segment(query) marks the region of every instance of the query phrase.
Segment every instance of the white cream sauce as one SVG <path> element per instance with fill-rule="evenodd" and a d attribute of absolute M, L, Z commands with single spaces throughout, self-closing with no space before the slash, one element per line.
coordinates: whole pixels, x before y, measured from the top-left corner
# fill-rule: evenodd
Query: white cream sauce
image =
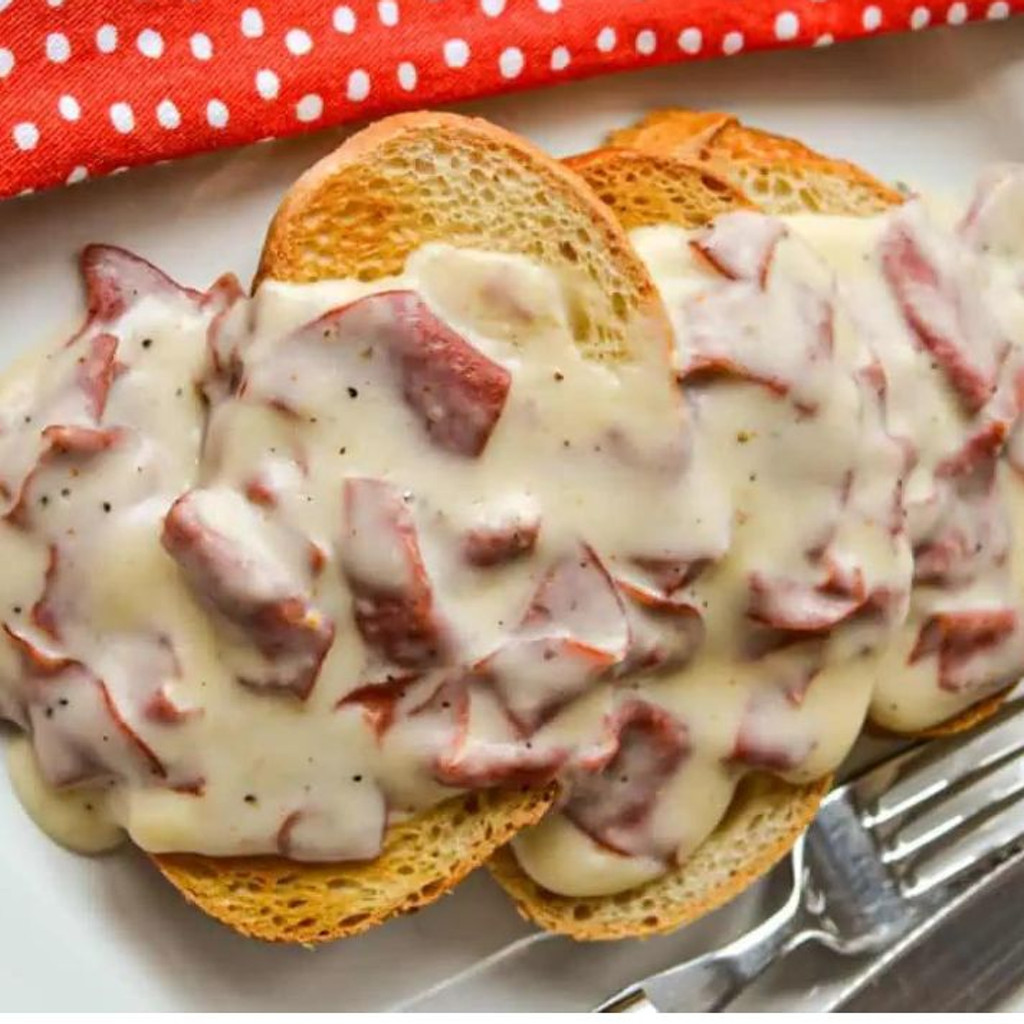
<path fill-rule="evenodd" d="M 1 381 L 0 479 L 5 487 L 0 593 L 0 711 L 33 735 L 11 753 L 11 776 L 26 808 L 57 841 L 88 851 L 112 844 L 124 829 L 142 849 L 228 855 L 273 852 L 308 861 L 374 857 L 387 826 L 464 788 L 562 778 L 563 807 L 513 843 L 522 866 L 546 888 L 574 896 L 616 892 L 654 877 L 695 850 L 720 820 L 743 773 L 766 769 L 800 782 L 833 770 L 854 742 L 866 715 L 899 731 L 936 724 L 1007 682 L 1024 667 L 1019 530 L 1015 372 L 1024 337 L 1022 257 L 1003 225 L 1024 203 L 1019 171 L 989 176 L 961 234 L 916 206 L 871 221 L 738 215 L 697 236 L 666 226 L 633 233 L 663 295 L 676 333 L 678 385 L 644 323 L 632 324 L 635 361 L 609 365 L 583 357 L 572 338 L 573 281 L 522 259 L 431 245 L 412 255 L 402 276 L 378 282 L 266 283 L 248 300 L 223 285 L 205 296 L 183 291 L 122 253 L 93 252 L 93 317 L 71 343 L 22 361 Z M 982 453 L 1010 452 L 985 479 L 964 446 L 994 421 L 1003 433 Z"/>

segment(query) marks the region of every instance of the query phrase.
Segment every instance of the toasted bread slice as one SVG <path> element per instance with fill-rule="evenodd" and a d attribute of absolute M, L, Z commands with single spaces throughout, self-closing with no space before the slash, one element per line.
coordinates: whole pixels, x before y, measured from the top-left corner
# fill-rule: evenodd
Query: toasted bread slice
<path fill-rule="evenodd" d="M 686 862 L 662 878 L 613 896 L 582 898 L 560 896 L 543 889 L 520 868 L 511 849 L 500 849 L 488 864 L 492 874 L 513 899 L 521 913 L 544 928 L 583 940 L 604 940 L 652 935 L 670 931 L 728 902 L 784 856 L 814 816 L 831 783 L 831 777 L 798 787 L 768 775 L 749 776 L 738 789 L 726 819 Z M 583 177 L 616 214 L 626 229 L 668 223 L 695 229 L 726 210 L 756 206 L 739 190 L 706 167 L 659 155 L 625 150 L 606 149 L 570 158 L 566 163 Z"/>
<path fill-rule="evenodd" d="M 704 221 L 689 214 L 673 197 L 701 195 L 695 172 L 702 169 L 710 182 L 718 178 L 765 211 L 773 214 L 812 213 L 868 216 L 880 213 L 902 202 L 905 196 L 850 162 L 820 154 L 801 142 L 741 124 L 733 114 L 677 109 L 652 112 L 634 125 L 610 134 L 610 147 L 626 147 L 649 158 L 645 163 L 636 162 L 632 174 L 624 173 L 625 153 L 611 148 L 572 158 L 568 163 L 591 182 L 629 229 L 649 224 L 672 223 L 697 228 Z M 1003 704 L 1003 693 L 985 698 L 955 717 L 918 734 L 925 737 L 949 736 L 966 730 L 990 717 Z M 674 209 L 681 217 L 641 216 L 642 210 L 670 213 Z M 653 157 L 676 159 L 675 167 L 650 163 Z M 658 190 L 658 197 L 643 198 L 645 182 L 649 191 Z M 674 177 L 680 180 L 665 187 L 663 182 Z M 874 726 L 872 731 L 886 733 L 890 730 Z M 708 209 L 720 212 L 713 201 Z"/>
<path fill-rule="evenodd" d="M 356 135 L 306 173 L 290 188 L 269 228 L 255 284 L 264 278 L 301 282 L 350 277 L 372 280 L 399 272 L 412 252 L 429 241 L 530 256 L 579 286 L 570 288 L 575 339 L 590 358 L 628 359 L 633 339 L 627 325 L 636 317 L 644 322 L 643 343 L 662 346 L 668 360 L 672 332 L 654 286 L 613 215 L 574 174 L 520 139 L 485 122 L 449 115 L 420 113 L 388 118 Z M 153 858 L 166 877 L 195 905 L 241 933 L 269 941 L 315 943 L 355 934 L 392 916 L 430 903 L 482 863 L 520 828 L 538 821 L 555 796 L 551 788 L 540 792 L 494 791 L 460 796 L 390 829 L 383 853 L 370 863 L 326 865 L 301 864 L 274 857 L 219 859 L 196 855 L 159 855 Z"/>
<path fill-rule="evenodd" d="M 611 133 L 608 144 L 674 157 L 708 167 L 769 212 L 784 214 L 815 212 L 829 214 L 867 215 L 880 212 L 901 201 L 901 194 L 848 161 L 826 157 L 795 140 L 741 124 L 737 118 L 728 114 L 680 109 L 653 112 L 631 127 Z"/>
<path fill-rule="evenodd" d="M 546 929 L 586 941 L 648 936 L 673 930 L 725 904 L 781 859 L 812 820 L 832 781 L 831 776 L 801 787 L 767 775 L 752 775 L 740 786 L 725 820 L 686 862 L 665 876 L 637 888 L 609 897 L 575 898 L 553 894 L 535 883 L 519 866 L 510 847 L 499 850 L 490 861 L 489 868 L 524 916 Z M 745 176 L 734 172 L 728 179 L 720 178 L 722 159 L 678 159 L 665 154 L 682 131 L 694 139 L 714 139 L 724 126 L 740 125 L 727 115 L 681 112 L 650 116 L 636 129 L 614 135 L 619 145 L 634 130 L 642 143 L 654 141 L 645 151 L 609 148 L 571 158 L 565 162 L 588 181 L 629 230 L 664 223 L 695 229 L 726 209 L 755 206 L 772 213 L 810 212 L 806 206 L 794 211 L 792 198 L 808 179 L 816 183 L 818 202 L 829 202 L 820 212 L 870 215 L 902 201 L 900 196 L 852 165 L 819 156 L 800 144 L 744 128 L 739 135 L 746 153 L 756 152 L 774 181 L 786 180 L 786 161 L 797 160 L 799 173 L 793 176 L 790 188 L 771 187 L 753 200 L 740 189 Z M 1003 698 L 997 694 L 921 735 L 947 735 L 968 729 L 995 712 Z M 839 190 L 847 174 L 851 192 L 845 196 Z M 818 165 L 809 170 L 804 154 L 810 154 Z M 823 177 L 828 179 L 828 190 L 820 188 Z"/>

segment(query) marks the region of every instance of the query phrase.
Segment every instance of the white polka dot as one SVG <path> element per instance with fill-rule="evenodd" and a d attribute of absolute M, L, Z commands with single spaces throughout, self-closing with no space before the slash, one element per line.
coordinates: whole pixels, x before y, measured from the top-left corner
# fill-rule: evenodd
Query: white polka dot
<path fill-rule="evenodd" d="M 537 0 L 537 4 L 540 10 L 546 13 L 557 13 L 561 8 L 562 4 L 562 0 Z"/>
<path fill-rule="evenodd" d="M 519 48 L 511 47 L 506 49 L 500 54 L 499 61 L 499 68 L 503 77 L 507 79 L 517 78 L 524 68 L 524 57 L 522 52 Z"/>
<path fill-rule="evenodd" d="M 464 68 L 468 62 L 470 55 L 470 50 L 468 45 L 464 39 L 451 39 L 444 42 L 443 49 L 444 60 L 447 66 L 453 68 Z"/>
<path fill-rule="evenodd" d="M 107 172 L 109 176 L 113 176 L 118 175 L 125 173 L 129 170 L 129 167 L 122 165 L 123 166 L 118 166 Z"/>
<path fill-rule="evenodd" d="M 392 27 L 398 24 L 399 20 L 399 9 L 396 0 L 381 0 L 378 4 L 378 17 L 382 24 L 388 27 Z"/>
<path fill-rule="evenodd" d="M 655 52 L 657 45 L 657 38 L 655 32 L 648 29 L 643 29 L 637 35 L 635 43 L 637 52 L 642 55 L 649 56 Z"/>
<path fill-rule="evenodd" d="M 504 12 L 506 0 L 481 0 L 481 9 L 486 16 L 493 17 L 497 17 Z"/>
<path fill-rule="evenodd" d="M 813 46 L 820 48 L 827 47 L 833 45 L 835 41 L 834 36 L 830 33 L 825 33 L 821 35 L 814 41 Z"/>
<path fill-rule="evenodd" d="M 917 7 L 912 10 L 909 25 L 914 30 L 919 30 L 925 28 L 929 23 L 931 19 L 931 14 L 928 8 L 922 7 Z"/>
<path fill-rule="evenodd" d="M 783 11 L 777 15 L 774 25 L 774 32 L 777 39 L 781 41 L 786 41 L 795 39 L 799 32 L 800 26 L 799 18 L 794 12 L 788 11 Z"/>
<path fill-rule="evenodd" d="M 164 99 L 156 106 L 156 115 L 158 123 L 165 129 L 175 129 L 180 126 L 181 121 L 180 114 L 175 104 L 169 99 Z"/>
<path fill-rule="evenodd" d="M 211 127 L 218 129 L 224 128 L 227 124 L 229 119 L 229 112 L 225 103 L 218 99 L 212 99 L 207 103 L 206 110 L 206 117 L 207 121 Z"/>
<path fill-rule="evenodd" d="M 115 26 L 109 24 L 105 24 L 98 29 L 96 33 L 96 43 L 97 47 L 101 52 L 109 54 L 115 50 L 117 45 L 117 30 Z"/>
<path fill-rule="evenodd" d="M 240 17 L 240 30 L 243 36 L 247 38 L 258 38 L 262 36 L 264 32 L 264 23 L 261 12 L 256 8 L 250 7 L 243 10 Z"/>
<path fill-rule="evenodd" d="M 164 48 L 163 38 L 158 31 L 148 28 L 140 33 L 137 38 L 136 44 L 140 52 L 145 56 L 154 59 L 158 58 L 162 55 Z"/>
<path fill-rule="evenodd" d="M 550 64 L 553 71 L 561 71 L 566 69 L 569 65 L 571 61 L 571 56 L 569 50 L 563 46 L 558 46 L 552 51 Z"/>
<path fill-rule="evenodd" d="M 680 33 L 677 40 L 679 48 L 684 52 L 692 55 L 700 52 L 702 45 L 702 33 L 700 29 L 695 27 L 688 27 Z"/>
<path fill-rule="evenodd" d="M 211 58 L 213 51 L 213 47 L 211 39 L 204 33 L 196 33 L 191 36 L 189 43 L 192 55 L 197 59 L 202 60 L 207 60 Z"/>
<path fill-rule="evenodd" d="M 130 105 L 125 102 L 115 102 L 109 109 L 109 113 L 110 119 L 115 129 L 122 134 L 130 133 L 134 128 L 135 124 L 133 111 Z"/>
<path fill-rule="evenodd" d="M 951 5 L 948 10 L 947 15 L 947 22 L 952 25 L 958 25 L 963 23 L 967 18 L 968 12 L 966 4 L 958 2 Z"/>
<path fill-rule="evenodd" d="M 285 44 L 287 48 L 293 55 L 300 56 L 309 53 L 313 45 L 312 40 L 308 32 L 302 29 L 294 28 L 288 31 L 285 37 Z"/>
<path fill-rule="evenodd" d="M 73 168 L 69 173 L 66 179 L 67 184 L 74 184 L 82 181 L 88 178 L 88 171 L 84 166 L 78 165 Z"/>
<path fill-rule="evenodd" d="M 63 63 L 69 59 L 71 52 L 70 44 L 67 38 L 63 33 L 55 32 L 47 35 L 45 43 L 45 50 L 47 58 L 51 61 L 57 63 Z"/>
<path fill-rule="evenodd" d="M 13 53 L 8 49 L 4 48 L 0 48 L 0 78 L 4 78 L 13 70 L 15 63 L 15 59 Z"/>
<path fill-rule="evenodd" d="M 991 20 L 999 20 L 1007 18 L 1010 13 L 1010 8 L 1008 3 L 1003 0 L 997 0 L 987 8 L 986 17 Z"/>
<path fill-rule="evenodd" d="M 280 83 L 277 75 L 272 70 L 266 69 L 261 69 L 256 73 L 255 80 L 256 88 L 258 93 L 263 99 L 270 100 L 278 96 Z"/>
<path fill-rule="evenodd" d="M 608 53 L 614 49 L 617 41 L 616 31 L 611 27 L 606 25 L 598 34 L 596 41 L 596 46 L 599 51 L 603 53 Z"/>
<path fill-rule="evenodd" d="M 69 94 L 61 95 L 57 105 L 60 116 L 66 120 L 71 121 L 77 121 L 81 114 L 80 104 L 75 97 Z"/>
<path fill-rule="evenodd" d="M 55 8 L 62 6 L 64 0 L 47 0 L 48 6 Z"/>
<path fill-rule="evenodd" d="M 399 64 L 397 70 L 397 77 L 400 87 L 406 91 L 411 91 L 415 89 L 418 79 L 417 69 L 413 63 L 407 61 Z"/>
<path fill-rule="evenodd" d="M 33 194 L 36 189 L 29 187 L 24 189 L 23 189 L 16 194 L 19 196 L 27 196 Z"/>
<path fill-rule="evenodd" d="M 354 13 L 349 6 L 339 6 L 334 10 L 332 18 L 332 24 L 336 31 L 346 34 L 351 34 L 355 31 L 356 25 L 356 18 Z"/>
<path fill-rule="evenodd" d="M 355 69 L 348 76 L 346 93 L 349 100 L 355 102 L 360 102 L 366 99 L 370 92 L 371 83 L 368 73 L 362 69 Z"/>
<path fill-rule="evenodd" d="M 862 24 L 865 30 L 871 32 L 875 31 L 882 25 L 883 15 L 881 9 L 875 5 L 871 5 L 864 8 L 862 15 Z"/>
<path fill-rule="evenodd" d="M 738 31 L 731 31 L 724 36 L 722 42 L 722 52 L 726 55 L 734 55 L 742 50 L 745 42 L 743 34 Z"/>
<path fill-rule="evenodd" d="M 39 137 L 39 132 L 37 127 L 34 123 L 28 122 L 23 122 L 15 125 L 12 132 L 14 142 L 18 149 L 25 151 L 34 149 L 38 143 Z"/>
<path fill-rule="evenodd" d="M 323 110 L 323 100 L 318 94 L 307 94 L 300 99 L 296 106 L 296 114 L 299 121 L 306 122 L 314 121 L 321 117 Z"/>

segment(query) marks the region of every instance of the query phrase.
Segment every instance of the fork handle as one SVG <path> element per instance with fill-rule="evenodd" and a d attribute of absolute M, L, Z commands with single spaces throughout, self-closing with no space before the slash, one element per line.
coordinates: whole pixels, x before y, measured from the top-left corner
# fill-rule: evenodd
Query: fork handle
<path fill-rule="evenodd" d="M 722 1009 L 747 985 L 757 978 L 777 957 L 795 947 L 806 933 L 801 930 L 799 917 L 787 916 L 779 920 L 771 920 L 722 948 L 675 966 L 623 990 L 598 1008 L 598 1012 L 654 1013 L 663 1011 L 680 1012 L 713 1011 Z"/>

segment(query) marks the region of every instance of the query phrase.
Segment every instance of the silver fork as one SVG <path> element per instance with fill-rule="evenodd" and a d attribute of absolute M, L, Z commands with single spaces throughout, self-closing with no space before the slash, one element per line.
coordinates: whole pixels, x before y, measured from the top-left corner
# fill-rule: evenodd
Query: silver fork
<path fill-rule="evenodd" d="M 971 733 L 918 745 L 833 791 L 825 800 L 813 825 L 795 846 L 788 862 L 791 889 L 783 907 L 729 945 L 662 971 L 624 989 L 596 1008 L 601 1012 L 647 1012 L 721 1009 L 778 958 L 811 941 L 847 957 L 881 952 L 903 938 L 985 871 L 993 868 L 1024 835 L 1024 732 L 1024 696 L 1019 687 L 996 716 Z"/>

